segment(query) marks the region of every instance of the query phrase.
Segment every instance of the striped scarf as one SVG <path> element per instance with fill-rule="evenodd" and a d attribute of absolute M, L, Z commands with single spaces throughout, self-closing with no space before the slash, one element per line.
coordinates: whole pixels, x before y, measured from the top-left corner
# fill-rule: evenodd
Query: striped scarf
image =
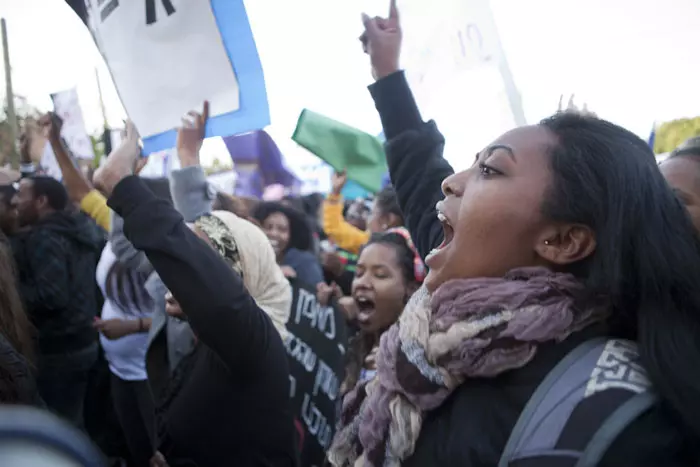
<path fill-rule="evenodd" d="M 491 377 L 526 365 L 534 358 L 539 343 L 563 340 L 571 334 L 607 317 L 607 307 L 579 309 L 574 305 L 577 296 L 583 292 L 583 285 L 569 274 L 553 273 L 543 268 L 525 268 L 512 271 L 502 278 L 456 279 L 444 284 L 431 296 L 423 286 L 412 297 L 397 323 L 382 335 L 377 363 L 377 376 L 370 381 L 360 383 L 344 399 L 339 430 L 329 450 L 329 462 L 336 467 L 396 467 L 412 455 L 425 416 L 444 402 L 454 390 L 471 377 Z"/>

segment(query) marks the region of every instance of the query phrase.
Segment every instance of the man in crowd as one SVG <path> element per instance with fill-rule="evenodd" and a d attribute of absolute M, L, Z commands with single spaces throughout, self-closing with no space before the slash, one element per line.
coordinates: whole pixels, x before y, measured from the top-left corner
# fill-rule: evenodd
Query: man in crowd
<path fill-rule="evenodd" d="M 48 176 L 30 176 L 21 180 L 13 202 L 17 209 L 19 229 L 11 239 L 19 276 L 20 291 L 29 316 L 37 330 L 37 363 L 39 392 L 49 407 L 78 426 L 82 426 L 82 413 L 89 371 L 97 359 L 98 351 L 97 337 L 92 325 L 97 309 L 97 291 L 95 285 L 95 269 L 100 254 L 104 236 L 92 220 L 71 208 L 66 190 L 60 182 Z"/>

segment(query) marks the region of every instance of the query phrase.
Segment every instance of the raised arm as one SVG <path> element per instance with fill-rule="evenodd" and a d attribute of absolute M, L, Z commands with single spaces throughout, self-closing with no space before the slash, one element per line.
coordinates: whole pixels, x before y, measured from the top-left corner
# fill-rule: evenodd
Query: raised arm
<path fill-rule="evenodd" d="M 377 81 L 369 88 L 380 116 L 387 141 L 386 152 L 390 175 L 409 231 L 422 258 L 442 242 L 443 232 L 435 212 L 435 205 L 442 197 L 441 182 L 455 171 L 442 156 L 444 140 L 433 122 L 424 123 L 403 72 L 398 69 L 402 34 L 397 10 L 393 2 L 389 18 L 383 19 L 364 17 L 365 32 L 362 37 L 366 52 L 370 55 L 373 73 Z"/>
<path fill-rule="evenodd" d="M 156 198 L 137 176 L 129 176 L 117 183 L 108 202 L 111 208 L 124 219 L 124 233 L 134 246 L 145 253 L 162 280 L 180 304 L 198 338 L 220 356 L 231 370 L 252 369 L 265 357 L 272 339 L 281 339 L 267 315 L 260 309 L 244 287 L 242 279 L 231 269 L 219 255 L 186 226 L 181 215 L 167 202 Z"/>
<path fill-rule="evenodd" d="M 331 184 L 332 188 L 330 193 L 323 202 L 323 228 L 327 236 L 339 247 L 353 253 L 358 253 L 359 249 L 369 240 L 369 234 L 348 223 L 343 216 L 343 200 L 341 192 L 347 181 L 347 175 L 344 171 L 339 173 L 335 172 L 332 177 Z"/>
<path fill-rule="evenodd" d="M 189 112 L 188 119 L 183 119 L 182 125 L 178 130 L 176 145 L 177 153 L 182 169 L 170 172 L 170 186 L 171 194 L 175 207 L 182 215 L 186 222 L 193 222 L 198 218 L 211 212 L 215 193 L 207 181 L 206 176 L 201 166 L 199 155 L 204 138 L 206 125 L 209 113 L 209 103 L 205 101 L 203 105 L 203 109 L 201 114 L 194 111 Z"/>

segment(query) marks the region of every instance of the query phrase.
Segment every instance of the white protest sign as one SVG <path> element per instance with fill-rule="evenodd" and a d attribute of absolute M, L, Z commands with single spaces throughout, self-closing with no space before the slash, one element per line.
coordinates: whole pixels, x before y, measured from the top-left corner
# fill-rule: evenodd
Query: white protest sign
<path fill-rule="evenodd" d="M 404 33 L 402 65 L 407 71 L 407 76 L 424 117 L 436 120 L 446 139 L 445 157 L 459 170 L 470 166 L 474 155 L 494 138 L 517 125 L 526 124 L 519 95 L 512 80 L 491 11 L 488 0 L 441 0 L 439 7 L 421 0 L 402 0 L 399 5 Z"/>
<path fill-rule="evenodd" d="M 95 40 L 107 63 L 125 108 L 144 137 L 170 130 L 180 125 L 180 118 L 190 110 L 200 108 L 205 98 L 211 101 L 210 114 L 217 115 L 239 109 L 239 90 L 238 83 L 220 35 L 215 17 L 209 1 L 175 0 L 155 0 L 145 1 L 150 8 L 144 8 L 144 1 L 91 2 L 88 12 L 90 24 Z"/>
<path fill-rule="evenodd" d="M 63 91 L 51 95 L 56 113 L 63 121 L 61 132 L 61 136 L 75 158 L 92 160 L 95 156 L 91 140 L 86 131 L 82 113 L 79 103 L 77 91 L 75 88 Z"/>

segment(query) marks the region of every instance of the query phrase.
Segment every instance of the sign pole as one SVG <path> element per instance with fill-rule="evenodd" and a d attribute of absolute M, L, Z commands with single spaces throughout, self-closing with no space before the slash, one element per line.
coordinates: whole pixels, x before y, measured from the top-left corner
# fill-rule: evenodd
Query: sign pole
<path fill-rule="evenodd" d="M 14 97 L 12 85 L 10 60 L 6 21 L 3 17 L 0 22 L 2 37 L 3 54 L 6 86 L 7 106 L 7 121 L 9 125 L 10 138 L 11 142 L 10 153 L 10 161 L 13 169 L 19 170 L 19 156 L 17 148 L 17 133 L 18 129 L 17 122 L 17 118 L 14 105 Z"/>

